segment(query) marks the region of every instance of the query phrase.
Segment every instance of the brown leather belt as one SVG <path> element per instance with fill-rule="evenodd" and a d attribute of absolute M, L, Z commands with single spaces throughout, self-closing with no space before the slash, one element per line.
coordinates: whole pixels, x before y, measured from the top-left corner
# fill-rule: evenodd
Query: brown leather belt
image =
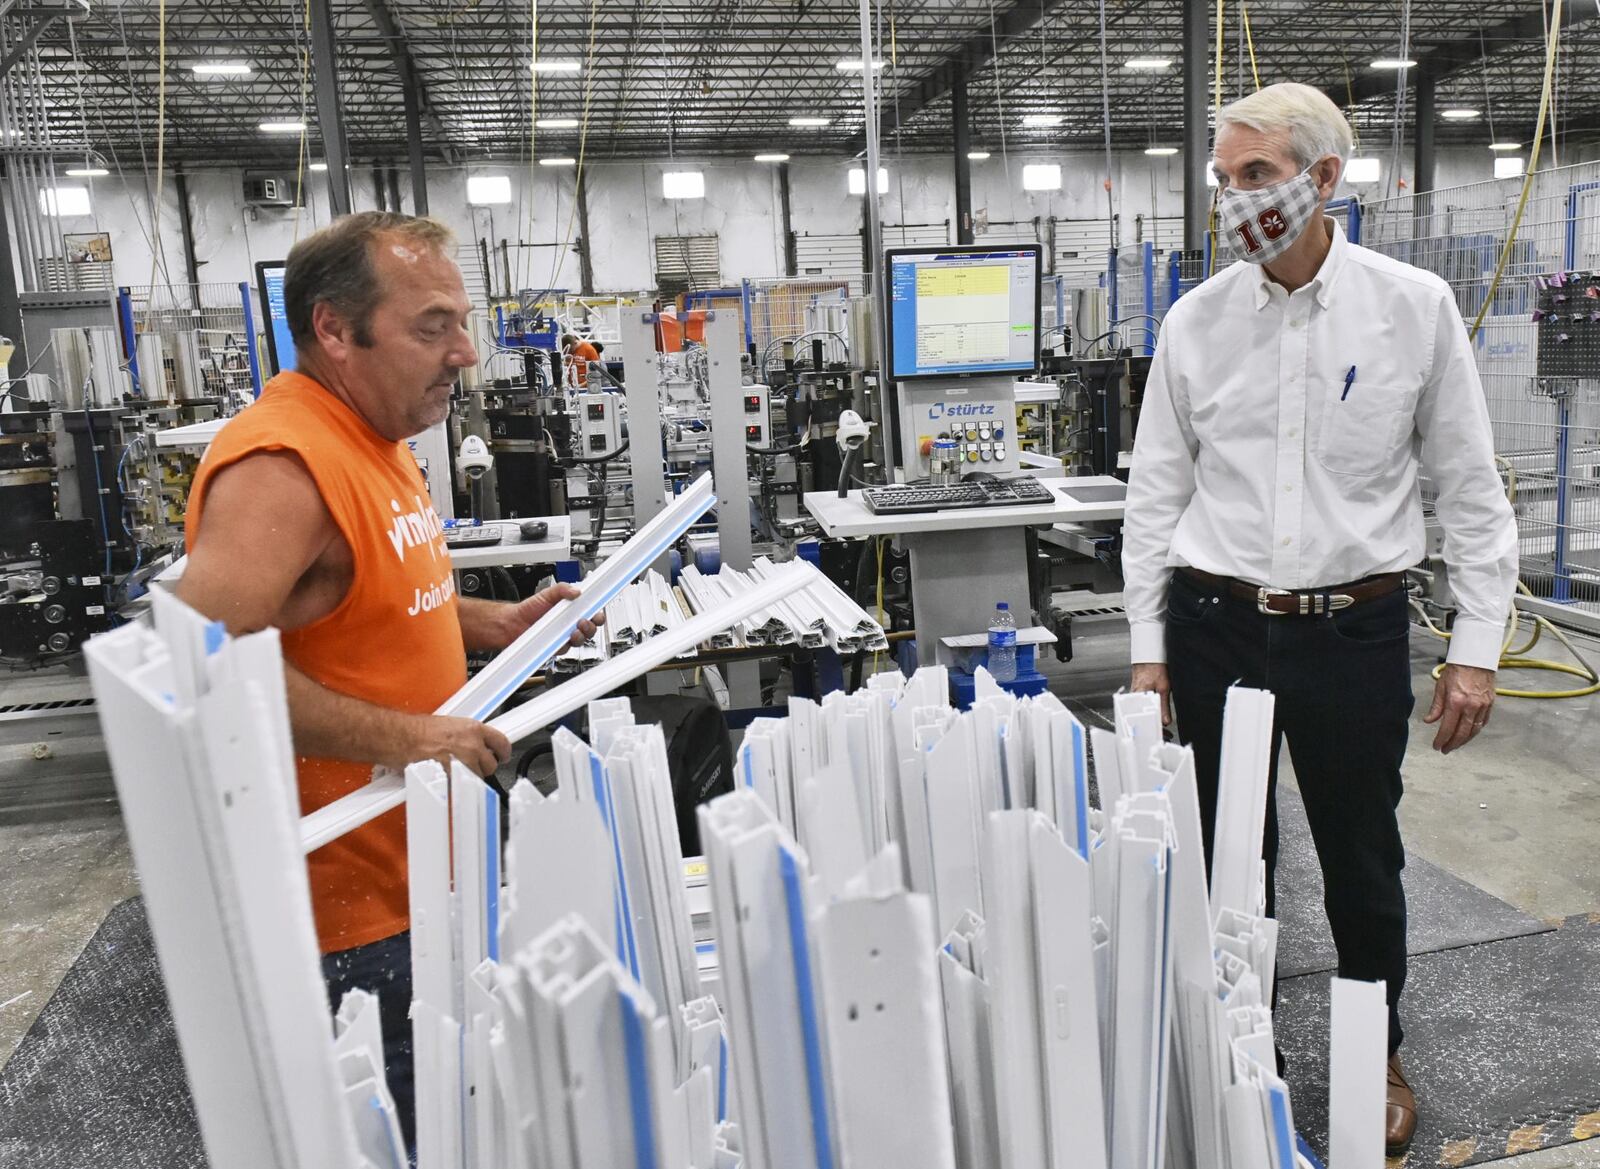
<path fill-rule="evenodd" d="M 1235 598 L 1251 604 L 1264 615 L 1322 616 L 1388 595 L 1403 587 L 1404 573 L 1382 574 L 1349 584 L 1316 590 L 1283 590 L 1260 586 L 1232 578 L 1184 567 L 1177 570 L 1209 587 L 1222 589 Z"/>

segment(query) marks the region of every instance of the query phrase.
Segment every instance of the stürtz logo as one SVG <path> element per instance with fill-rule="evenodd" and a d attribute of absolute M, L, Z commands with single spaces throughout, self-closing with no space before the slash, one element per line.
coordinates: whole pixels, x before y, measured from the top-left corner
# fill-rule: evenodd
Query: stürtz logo
<path fill-rule="evenodd" d="M 973 417 L 992 416 L 996 414 L 996 406 L 991 403 L 953 403 L 935 402 L 929 406 L 929 419 L 936 421 L 945 417 Z"/>

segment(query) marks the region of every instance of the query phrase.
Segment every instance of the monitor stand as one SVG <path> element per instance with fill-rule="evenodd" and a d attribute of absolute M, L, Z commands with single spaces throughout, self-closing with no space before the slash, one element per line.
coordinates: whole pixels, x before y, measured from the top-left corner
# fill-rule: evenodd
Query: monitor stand
<path fill-rule="evenodd" d="M 986 525 L 982 511 L 951 512 L 954 522 L 948 531 L 903 534 L 899 539 L 909 553 L 919 662 L 950 665 L 954 657 L 941 639 L 985 630 L 998 602 L 1006 601 L 1022 627 L 1031 624 L 1024 526 Z M 956 440 L 961 473 L 1016 474 L 1020 467 L 1015 436 L 1016 416 L 1013 376 L 1000 376 L 921 380 L 897 383 L 902 442 L 900 462 L 907 480 L 926 478 L 930 471 L 929 444 L 941 435 Z"/>

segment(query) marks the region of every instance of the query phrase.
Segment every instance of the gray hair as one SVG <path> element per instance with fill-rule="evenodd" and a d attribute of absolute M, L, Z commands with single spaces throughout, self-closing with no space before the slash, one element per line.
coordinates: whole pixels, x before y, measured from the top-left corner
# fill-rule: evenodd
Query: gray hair
<path fill-rule="evenodd" d="M 456 239 L 451 229 L 440 221 L 392 212 L 371 212 L 347 215 L 300 241 L 288 254 L 284 279 L 285 314 L 298 351 L 315 342 L 312 320 L 315 304 L 325 301 L 354 325 L 354 340 L 363 347 L 371 346 L 370 317 L 383 296 L 370 245 L 380 236 L 392 235 L 423 247 L 448 248 Z"/>
<path fill-rule="evenodd" d="M 1279 83 L 1267 87 L 1225 106 L 1217 117 L 1217 131 L 1230 124 L 1245 126 L 1263 133 L 1282 131 L 1288 134 L 1290 150 L 1301 170 L 1326 157 L 1337 157 L 1343 165 L 1353 150 L 1353 135 L 1349 122 L 1334 102 L 1318 89 L 1301 83 Z"/>

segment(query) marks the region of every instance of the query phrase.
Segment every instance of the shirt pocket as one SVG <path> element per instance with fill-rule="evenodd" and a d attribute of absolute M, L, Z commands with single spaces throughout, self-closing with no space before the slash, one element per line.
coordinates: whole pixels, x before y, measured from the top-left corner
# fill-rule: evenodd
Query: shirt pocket
<path fill-rule="evenodd" d="M 1343 398 L 1344 388 L 1342 381 L 1331 389 L 1324 410 L 1316 454 L 1317 461 L 1329 472 L 1355 476 L 1372 476 L 1396 465 L 1402 449 L 1410 440 L 1420 387 L 1389 384 L 1362 384 L 1358 379 Z"/>

